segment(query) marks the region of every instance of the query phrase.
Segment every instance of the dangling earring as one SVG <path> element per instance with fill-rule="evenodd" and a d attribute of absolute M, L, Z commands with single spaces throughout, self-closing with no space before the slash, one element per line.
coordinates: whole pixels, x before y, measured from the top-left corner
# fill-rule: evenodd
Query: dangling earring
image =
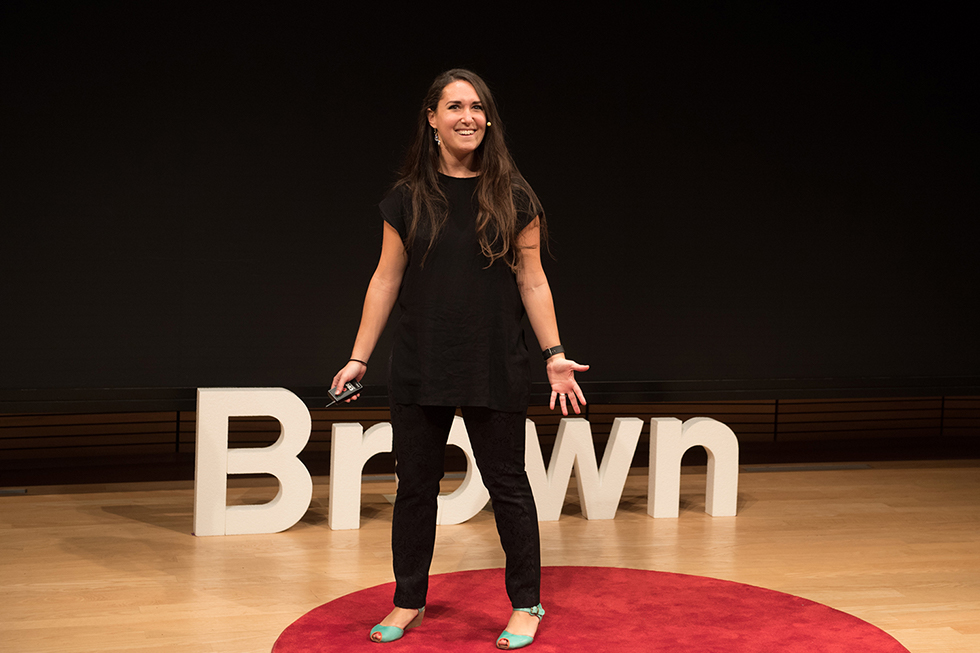
<path fill-rule="evenodd" d="M 441 141 L 437 130 L 434 127 L 433 131 L 434 133 L 434 137 L 435 143 L 438 145 L 436 146 L 441 145 Z"/>

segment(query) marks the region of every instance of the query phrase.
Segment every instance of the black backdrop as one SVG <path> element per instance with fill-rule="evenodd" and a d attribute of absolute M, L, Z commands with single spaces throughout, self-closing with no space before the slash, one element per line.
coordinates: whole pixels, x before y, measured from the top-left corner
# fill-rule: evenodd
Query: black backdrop
<path fill-rule="evenodd" d="M 203 386 L 323 387 L 348 357 L 364 291 L 379 252 L 381 229 L 376 204 L 390 184 L 427 84 L 440 71 L 460 64 L 481 72 L 497 94 L 513 154 L 547 208 L 555 259 L 547 262 L 564 342 L 573 358 L 593 365 L 586 377 L 597 397 L 625 388 L 647 395 L 676 384 L 733 391 L 849 387 L 966 392 L 980 386 L 977 241 L 970 228 L 977 218 L 977 54 L 967 18 L 936 9 L 836 9 L 739 3 L 570 13 L 569 4 L 508 14 L 495 5 L 417 5 L 338 12 L 317 4 L 237 4 L 222 8 L 149 2 L 63 4 L 7 1 L 1 7 L 2 109 L 0 393 L 9 398 L 30 389 L 55 398 L 60 390 L 193 388 Z M 387 340 L 376 351 L 367 384 L 383 385 Z"/>

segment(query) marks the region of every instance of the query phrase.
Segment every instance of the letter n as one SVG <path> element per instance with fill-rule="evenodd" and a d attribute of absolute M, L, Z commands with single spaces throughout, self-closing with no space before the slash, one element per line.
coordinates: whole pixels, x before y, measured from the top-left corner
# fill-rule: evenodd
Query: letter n
<path fill-rule="evenodd" d="M 651 432 L 648 489 L 648 514 L 656 518 L 676 518 L 679 514 L 681 461 L 684 453 L 691 447 L 700 445 L 706 449 L 708 456 L 706 491 L 706 512 L 713 516 L 734 516 L 736 512 L 738 479 L 738 441 L 733 431 L 727 425 L 710 418 L 698 417 L 687 420 L 682 424 L 677 418 L 652 418 Z"/>

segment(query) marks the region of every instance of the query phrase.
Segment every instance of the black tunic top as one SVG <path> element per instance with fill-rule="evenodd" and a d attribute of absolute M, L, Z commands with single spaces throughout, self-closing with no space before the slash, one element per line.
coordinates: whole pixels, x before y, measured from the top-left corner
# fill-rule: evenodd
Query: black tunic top
<path fill-rule="evenodd" d="M 390 366 L 390 393 L 394 403 L 449 406 L 483 406 L 502 411 L 519 411 L 527 407 L 529 392 L 529 365 L 522 324 L 524 309 L 515 274 L 501 259 L 490 265 L 480 249 L 476 234 L 477 203 L 474 194 L 478 178 L 454 178 L 440 174 L 440 180 L 449 202 L 449 216 L 437 240 L 426 256 L 428 237 L 420 234 L 408 252 L 408 261 L 398 299 L 401 315 L 395 329 Z M 411 212 L 411 194 L 399 186 L 380 203 L 382 217 L 406 240 Z M 543 211 L 531 206 L 526 195 L 515 189 L 519 228 L 525 226 Z"/>

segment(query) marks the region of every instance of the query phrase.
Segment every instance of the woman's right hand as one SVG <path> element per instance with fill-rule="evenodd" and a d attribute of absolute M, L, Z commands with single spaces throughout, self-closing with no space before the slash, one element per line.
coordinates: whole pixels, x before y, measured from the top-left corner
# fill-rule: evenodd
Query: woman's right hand
<path fill-rule="evenodd" d="M 344 387 L 346 383 L 352 380 L 360 381 L 367 371 L 367 366 L 360 362 L 351 360 L 334 376 L 331 387 L 334 391 L 338 395 L 344 391 Z M 358 394 L 344 401 L 348 403 L 359 398 Z"/>

